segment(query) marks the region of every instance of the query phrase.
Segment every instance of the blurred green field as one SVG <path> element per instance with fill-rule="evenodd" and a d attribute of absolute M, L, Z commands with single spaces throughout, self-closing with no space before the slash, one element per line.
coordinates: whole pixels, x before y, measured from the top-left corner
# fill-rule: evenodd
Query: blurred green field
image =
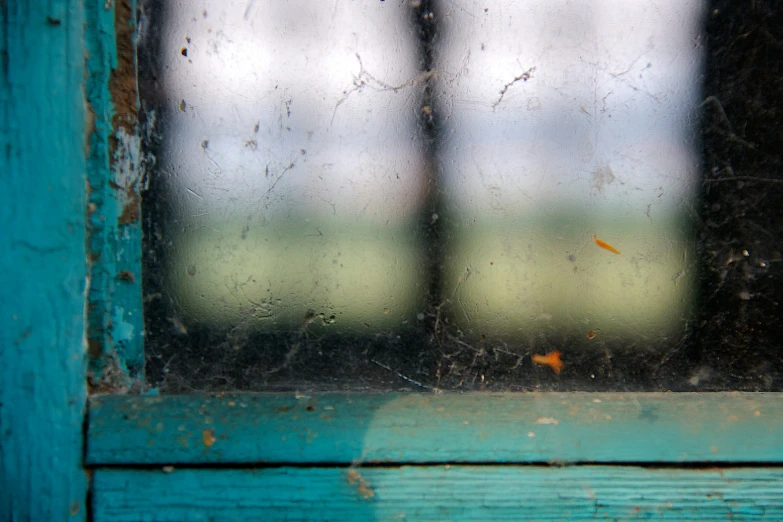
<path fill-rule="evenodd" d="M 453 324 L 466 334 L 491 336 L 495 339 L 512 340 L 542 333 L 582 337 L 591 331 L 604 340 L 623 339 L 632 342 L 680 334 L 693 309 L 696 273 L 695 243 L 681 223 L 674 220 L 660 224 L 600 219 L 586 224 L 582 216 L 565 216 L 555 219 L 522 219 L 497 223 L 486 220 L 456 227 L 452 233 L 445 275 L 445 295 L 450 301 L 449 312 Z M 599 247 L 593 240 L 593 233 L 620 251 L 619 255 Z"/>
<path fill-rule="evenodd" d="M 585 336 L 591 330 L 604 340 L 623 339 L 632 342 L 680 334 L 693 309 L 695 276 L 695 244 L 683 222 L 674 218 L 659 223 L 601 218 L 586 224 L 583 216 L 565 214 L 532 218 L 447 220 L 442 231 L 447 253 L 442 264 L 443 293 L 438 304 L 451 327 L 472 339 L 484 335 L 509 342 L 541 334 Z M 188 323 L 274 332 L 294 331 L 304 327 L 328 327 L 331 332 L 357 335 L 392 332 L 433 313 L 425 309 L 427 286 L 425 249 L 416 227 L 381 227 L 367 223 L 313 222 L 303 220 L 248 228 L 244 221 L 202 227 L 174 238 L 169 270 L 170 290 Z M 597 246 L 591 236 L 595 234 L 621 251 L 619 256 Z"/>
<path fill-rule="evenodd" d="M 368 333 L 393 329 L 414 318 L 422 305 L 426 284 L 418 236 L 413 228 L 382 228 L 360 223 L 309 222 L 305 220 L 247 228 L 244 221 L 210 225 L 174 238 L 169 273 L 170 290 L 182 310 L 185 322 L 226 327 L 237 325 L 247 328 L 276 332 L 292 331 L 307 326 L 329 326 L 330 330 L 343 333 Z"/>

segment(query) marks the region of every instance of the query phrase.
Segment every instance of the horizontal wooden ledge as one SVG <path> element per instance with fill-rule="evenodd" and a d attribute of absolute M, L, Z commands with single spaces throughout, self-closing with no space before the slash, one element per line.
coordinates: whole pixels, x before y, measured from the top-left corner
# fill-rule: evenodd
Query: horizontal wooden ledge
<path fill-rule="evenodd" d="M 412 463 L 477 463 L 592 462 L 596 463 L 783 462 L 783 393 L 719 393 L 701 394 L 647 393 L 625 394 L 604 393 L 476 394 L 327 394 L 307 396 L 292 394 L 241 394 L 234 396 L 185 395 L 153 397 L 127 396 L 103 396 L 90 399 L 86 463 L 91 466 L 197 464 L 405 462 Z"/>
<path fill-rule="evenodd" d="M 567 520 L 776 520 L 783 520 L 783 469 L 745 468 L 696 470 L 590 466 L 556 468 L 501 466 L 455 466 L 379 468 L 279 468 L 258 470 L 176 469 L 154 470 L 96 469 L 93 478 L 93 513 L 95 521 L 178 520 L 245 521 L 390 520 Z"/>

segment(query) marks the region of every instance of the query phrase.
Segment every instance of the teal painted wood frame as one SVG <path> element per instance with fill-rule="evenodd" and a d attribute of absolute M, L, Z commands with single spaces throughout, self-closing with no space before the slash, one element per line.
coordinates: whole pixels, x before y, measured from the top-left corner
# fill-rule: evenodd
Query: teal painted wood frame
<path fill-rule="evenodd" d="M 77 520 L 86 518 L 87 478 L 83 463 L 83 425 L 86 412 L 87 340 L 92 350 L 93 384 L 100 389 L 128 389 L 143 376 L 139 204 L 139 138 L 136 123 L 135 52 L 133 43 L 135 2 L 127 0 L 62 0 L 14 2 L 0 1 L 0 180 L 0 238 L 3 255 L 0 259 L 0 311 L 0 517 L 5 520 Z"/>
<path fill-rule="evenodd" d="M 88 423 L 87 463 L 92 466 L 151 465 L 256 465 L 385 463 L 669 463 L 732 464 L 736 463 L 783 463 L 783 403 L 778 394 L 730 393 L 696 394 L 528 393 L 480 394 L 328 394 L 299 397 L 295 395 L 272 395 L 133 397 L 111 396 L 92 398 Z"/>
<path fill-rule="evenodd" d="M 782 458 L 780 394 L 632 395 L 390 395 L 304 397 L 263 395 L 162 397 L 98 396 L 91 401 L 87 438 L 87 471 L 93 471 L 94 520 L 252 518 L 262 509 L 264 516 L 330 518 L 341 509 L 357 519 L 398 517 L 404 509 L 413 518 L 511 518 L 556 519 L 587 517 L 701 519 L 725 515 L 740 519 L 779 519 L 783 488 L 779 465 Z M 82 461 L 87 339 L 92 346 L 94 390 L 120 392 L 143 388 L 139 205 L 140 161 L 136 115 L 133 2 L 74 0 L 0 1 L 0 173 L 5 184 L 0 194 L 2 308 L 0 353 L 0 515 L 11 520 L 85 520 L 88 476 Z M 670 468 L 658 470 L 631 465 L 644 462 L 730 466 L 718 471 Z M 577 467 L 535 467 L 526 463 L 581 462 Z M 765 464 L 751 468 L 732 468 L 737 463 Z M 356 468 L 376 461 L 386 467 Z M 588 463 L 623 463 L 601 467 Z"/>
<path fill-rule="evenodd" d="M 83 438 L 82 429 L 86 409 L 85 356 L 85 293 L 89 279 L 86 246 L 86 218 L 85 97 L 84 8 L 80 0 L 29 0 L 21 2 L 0 0 L 0 225 L 0 430 L 0 519 L 17 521 L 85 520 L 87 478 L 82 463 Z"/>
<path fill-rule="evenodd" d="M 624 466 L 578 466 L 562 468 L 535 466 L 485 466 L 445 465 L 359 468 L 326 468 L 208 469 L 123 470 L 100 468 L 95 471 L 95 520 L 128 521 L 184 521 L 191 520 L 230 521 L 413 520 L 417 521 L 470 520 L 484 521 L 660 520 L 705 521 L 728 520 L 783 520 L 783 507 L 780 500 L 783 469 L 658 469 Z"/>
<path fill-rule="evenodd" d="M 86 92 L 87 108 L 91 129 L 88 156 L 89 201 L 88 206 L 88 245 L 91 264 L 91 281 L 88 296 L 88 340 L 91 358 L 90 382 L 94 390 L 122 392 L 143 385 L 144 372 L 141 273 L 142 234 L 140 219 L 140 192 L 143 186 L 139 126 L 135 44 L 136 32 L 136 0 L 84 0 L 85 14 Z"/>

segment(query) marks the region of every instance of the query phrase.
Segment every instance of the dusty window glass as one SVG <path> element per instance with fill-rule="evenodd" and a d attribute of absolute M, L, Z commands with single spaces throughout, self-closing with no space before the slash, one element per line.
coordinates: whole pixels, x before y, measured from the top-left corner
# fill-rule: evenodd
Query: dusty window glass
<path fill-rule="evenodd" d="M 143 2 L 140 28 L 140 88 L 147 129 L 146 145 L 154 159 L 144 200 L 147 376 L 165 391 L 206 390 L 781 390 L 777 328 L 781 221 L 775 201 L 780 191 L 780 36 L 763 1 L 748 9 L 696 0 L 614 1 L 341 1 L 209 0 L 199 3 Z"/>

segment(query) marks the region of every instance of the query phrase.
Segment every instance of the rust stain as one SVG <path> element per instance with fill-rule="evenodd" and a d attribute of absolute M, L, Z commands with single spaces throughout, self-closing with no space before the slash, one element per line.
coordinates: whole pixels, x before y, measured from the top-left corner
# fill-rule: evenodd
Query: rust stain
<path fill-rule="evenodd" d="M 112 123 L 115 132 L 122 127 L 129 134 L 133 134 L 137 121 L 137 104 L 136 61 L 133 37 L 135 21 L 135 17 L 129 0 L 116 0 L 115 5 L 115 19 L 117 67 L 112 70 L 109 82 L 109 88 L 114 106 L 114 112 Z M 112 152 L 116 149 L 116 143 L 113 143 Z"/>
<path fill-rule="evenodd" d="M 135 135 L 138 122 L 138 102 L 135 47 L 134 42 L 135 17 L 130 0 L 115 0 L 115 21 L 117 65 L 111 72 L 109 80 L 109 89 L 113 105 L 112 127 L 113 131 L 108 138 L 112 165 L 117 161 L 120 147 L 118 136 L 121 130 L 128 135 Z M 119 226 L 138 222 L 140 218 L 140 198 L 138 188 L 135 182 L 128 187 L 114 187 L 125 191 L 123 207 L 117 221 Z"/>
<path fill-rule="evenodd" d="M 117 275 L 117 279 L 124 281 L 131 282 L 135 282 L 135 276 L 131 271 L 125 270 L 121 270 Z"/>
<path fill-rule="evenodd" d="M 88 353 L 100 360 L 102 371 L 101 375 L 96 375 L 92 370 L 88 371 L 88 391 L 90 395 L 101 394 L 120 394 L 127 393 L 130 389 L 132 385 L 132 381 L 130 377 L 121 367 L 115 355 L 104 356 L 102 340 L 92 338 L 88 340 Z"/>
<path fill-rule="evenodd" d="M 356 469 L 350 469 L 347 476 L 349 484 L 355 485 L 358 484 L 357 491 L 363 498 L 368 499 L 375 495 L 374 491 L 371 486 L 361 475 Z"/>
<path fill-rule="evenodd" d="M 190 447 L 189 446 L 189 442 L 187 436 L 179 436 L 178 439 L 179 444 L 186 448 Z"/>
<path fill-rule="evenodd" d="M 91 140 L 92 136 L 95 131 L 95 125 L 96 113 L 92 105 L 88 99 L 85 102 L 86 107 L 85 114 L 85 139 L 84 146 L 85 156 L 89 156 L 91 145 Z"/>
<path fill-rule="evenodd" d="M 202 432 L 202 441 L 205 447 L 209 448 L 216 442 L 215 431 L 214 429 L 209 429 Z"/>
<path fill-rule="evenodd" d="M 126 203 L 124 204 L 122 212 L 118 218 L 118 225 L 125 225 L 138 222 L 140 217 L 140 198 L 136 188 L 136 182 L 134 181 L 130 186 L 124 189 L 126 193 Z"/>

